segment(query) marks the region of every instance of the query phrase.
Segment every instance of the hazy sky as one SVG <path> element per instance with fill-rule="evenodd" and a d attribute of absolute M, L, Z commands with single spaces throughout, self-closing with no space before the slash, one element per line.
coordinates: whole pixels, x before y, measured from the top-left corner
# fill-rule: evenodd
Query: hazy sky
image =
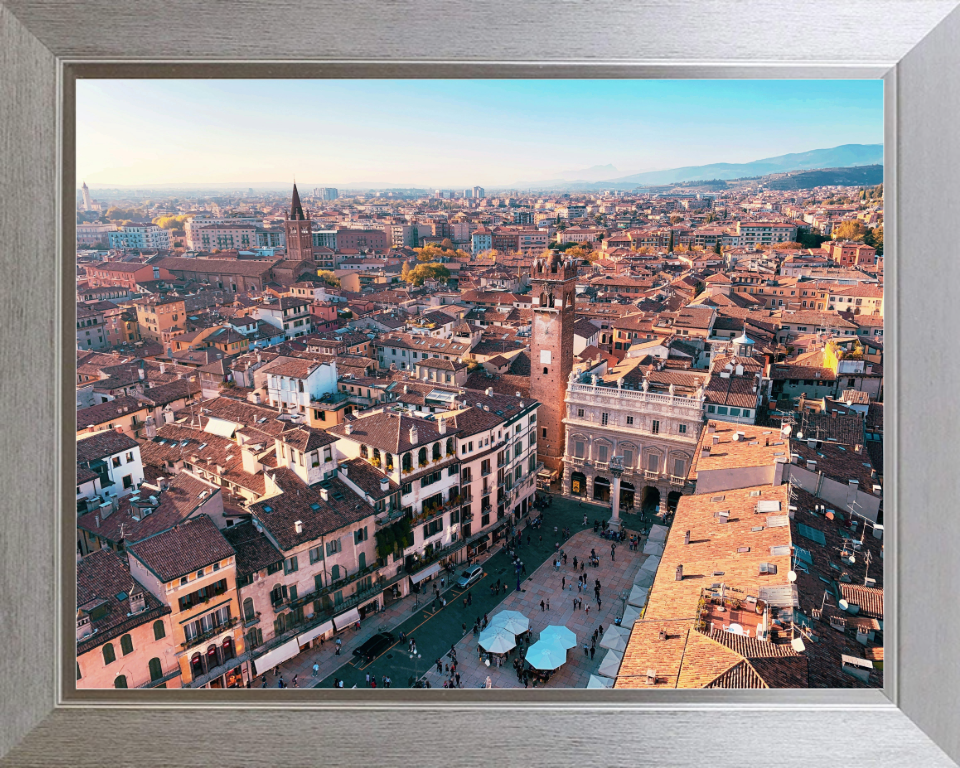
<path fill-rule="evenodd" d="M 77 83 L 77 178 L 91 186 L 234 182 L 248 184 L 296 180 L 306 186 L 360 182 L 427 187 L 507 186 L 515 182 L 557 178 L 561 172 L 613 164 L 615 177 L 637 172 L 717 162 L 740 162 L 850 143 L 883 143 L 882 81 L 590 80 L 135 80 L 82 80 Z"/>

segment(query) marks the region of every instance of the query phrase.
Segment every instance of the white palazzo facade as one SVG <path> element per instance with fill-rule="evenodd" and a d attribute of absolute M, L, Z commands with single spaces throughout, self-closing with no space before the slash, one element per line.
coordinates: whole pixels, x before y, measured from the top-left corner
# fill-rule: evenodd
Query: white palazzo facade
<path fill-rule="evenodd" d="M 610 458 L 621 455 L 625 469 L 621 485 L 621 508 L 627 510 L 654 507 L 657 503 L 668 502 L 673 506 L 680 494 L 693 492 L 686 479 L 693 460 L 703 422 L 704 394 L 702 388 L 679 394 L 672 385 L 665 392 L 655 392 L 644 382 L 643 390 L 627 389 L 615 383 L 598 383 L 597 377 L 589 377 L 590 383 L 582 383 L 575 372 L 571 377 L 566 396 L 566 446 L 564 460 L 563 491 L 565 495 L 592 501 L 609 503 L 613 477 L 609 470 Z"/>

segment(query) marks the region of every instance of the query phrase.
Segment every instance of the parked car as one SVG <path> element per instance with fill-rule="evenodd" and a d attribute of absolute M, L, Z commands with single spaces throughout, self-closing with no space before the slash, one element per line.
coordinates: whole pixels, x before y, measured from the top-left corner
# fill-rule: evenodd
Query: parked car
<path fill-rule="evenodd" d="M 353 654 L 367 661 L 371 661 L 388 648 L 394 643 L 395 639 L 392 633 L 388 632 L 380 632 L 370 638 L 352 652 Z"/>
<path fill-rule="evenodd" d="M 456 583 L 457 586 L 463 588 L 467 587 L 479 580 L 483 573 L 482 567 L 478 565 L 475 565 L 464 570 L 461 574 Z"/>

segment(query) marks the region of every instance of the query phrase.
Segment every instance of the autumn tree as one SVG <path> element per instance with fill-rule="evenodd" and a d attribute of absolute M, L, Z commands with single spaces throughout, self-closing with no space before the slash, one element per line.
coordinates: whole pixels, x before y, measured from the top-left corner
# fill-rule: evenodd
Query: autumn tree
<path fill-rule="evenodd" d="M 863 242 L 875 248 L 879 257 L 883 255 L 883 224 L 867 231 L 864 236 Z"/>
<path fill-rule="evenodd" d="M 409 270 L 405 279 L 407 283 L 416 286 L 421 286 L 427 279 L 436 280 L 442 283 L 446 283 L 450 276 L 450 272 L 443 264 L 435 263 L 421 263 L 413 269 Z"/>
<path fill-rule="evenodd" d="M 670 221 L 671 225 L 675 225 L 683 221 L 683 217 L 679 215 L 675 214 L 670 216 Z"/>
<path fill-rule="evenodd" d="M 336 276 L 334 272 L 326 270 L 318 271 L 318 276 L 323 279 L 329 286 L 339 288 L 341 285 L 340 279 Z"/>
<path fill-rule="evenodd" d="M 851 220 L 843 222 L 837 227 L 833 231 L 832 235 L 834 240 L 844 240 L 861 241 L 864 239 L 866 232 L 863 222 L 859 220 Z"/>

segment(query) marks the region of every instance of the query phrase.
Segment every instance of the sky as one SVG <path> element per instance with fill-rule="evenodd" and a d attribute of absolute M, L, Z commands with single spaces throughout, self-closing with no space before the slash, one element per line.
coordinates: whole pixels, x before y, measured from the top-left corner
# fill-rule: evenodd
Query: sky
<path fill-rule="evenodd" d="M 306 187 L 358 183 L 429 188 L 508 187 L 518 182 L 561 178 L 561 173 L 611 164 L 616 169 L 603 179 L 639 172 L 718 162 L 741 162 L 852 143 L 878 144 L 883 142 L 882 80 L 82 80 L 77 83 L 77 178 L 91 186 L 226 183 L 250 184 L 297 181 Z"/>

